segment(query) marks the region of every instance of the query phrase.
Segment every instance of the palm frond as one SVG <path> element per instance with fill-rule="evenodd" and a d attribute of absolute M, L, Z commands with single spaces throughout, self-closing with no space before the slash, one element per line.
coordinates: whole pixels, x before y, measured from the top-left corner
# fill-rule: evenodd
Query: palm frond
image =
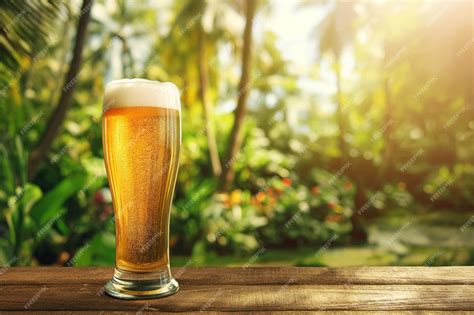
<path fill-rule="evenodd" d="M 0 76 L 0 82 L 2 86 L 20 73 L 23 67 L 28 65 L 35 52 L 43 48 L 47 43 L 49 35 L 54 29 L 58 17 L 61 11 L 62 4 L 59 0 L 43 1 L 15 1 L 8 0 L 0 2 L 0 69 L 2 69 Z"/>

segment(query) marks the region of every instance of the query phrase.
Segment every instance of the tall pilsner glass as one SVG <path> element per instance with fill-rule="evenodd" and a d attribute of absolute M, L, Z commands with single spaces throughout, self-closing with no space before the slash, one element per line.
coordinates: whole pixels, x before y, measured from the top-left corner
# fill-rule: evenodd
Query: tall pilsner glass
<path fill-rule="evenodd" d="M 109 185 L 111 190 L 115 217 L 116 235 L 116 265 L 112 280 L 108 282 L 105 288 L 107 293 L 112 296 L 125 299 L 147 299 L 168 296 L 178 291 L 178 282 L 171 276 L 169 264 L 169 232 L 170 210 L 177 176 L 181 139 L 181 122 L 179 92 L 173 83 L 163 83 L 141 79 L 125 79 L 111 82 L 107 85 L 104 96 L 103 125 L 103 148 Z"/>

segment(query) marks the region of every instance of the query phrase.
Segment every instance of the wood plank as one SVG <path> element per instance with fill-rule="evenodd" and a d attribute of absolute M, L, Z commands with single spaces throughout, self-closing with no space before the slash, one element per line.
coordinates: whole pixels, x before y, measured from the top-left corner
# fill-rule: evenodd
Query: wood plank
<path fill-rule="evenodd" d="M 177 271 L 181 273 L 178 281 L 191 284 L 204 284 L 208 285 L 215 284 L 259 285 L 266 284 L 283 285 L 288 283 L 303 284 L 328 284 L 332 285 L 343 284 L 442 284 L 474 284 L 474 267 L 360 267 L 338 268 L 304 267 L 255 267 L 253 268 L 189 268 L 183 272 Z"/>
<path fill-rule="evenodd" d="M 376 311 L 278 311 L 278 314 L 293 315 L 298 315 L 302 314 L 309 315 L 317 314 L 326 315 L 334 315 L 347 314 L 354 315 L 379 314 L 382 312 Z M 98 311 L 35 311 L 34 314 L 41 315 L 48 315 L 52 314 L 59 315 L 84 314 L 98 314 Z M 388 315 L 419 315 L 421 311 L 402 311 L 398 310 L 396 311 L 383 311 L 383 314 Z M 104 315 L 130 314 L 137 315 L 137 312 L 129 311 L 100 311 L 99 314 Z M 263 311 L 253 311 L 251 312 L 237 312 L 237 314 L 261 314 L 266 315 L 276 313 L 273 311 L 269 312 Z M 216 311 L 204 312 L 207 314 L 236 314 L 236 312 Z M 457 314 L 462 315 L 473 314 L 473 312 L 465 311 L 449 311 L 449 314 Z M 2 315 L 15 314 L 24 314 L 24 311 L 7 311 L 2 313 Z M 446 314 L 446 311 L 429 311 L 429 314 Z M 178 312 L 158 312 L 161 314 L 175 314 Z M 143 314 L 151 313 L 151 311 L 144 311 Z"/>
<path fill-rule="evenodd" d="M 52 284 L 69 283 L 73 282 L 78 283 L 104 283 L 112 278 L 113 272 L 113 268 L 80 267 L 81 268 L 63 267 L 11 267 L 6 269 L 0 276 L 0 285 L 9 284 Z"/>
<path fill-rule="evenodd" d="M 389 284 L 438 284 L 451 285 L 474 284 L 474 267 L 361 267 L 339 268 L 301 267 L 281 267 L 223 268 L 173 268 L 172 272 L 182 285 L 214 285 L 218 284 L 249 285 L 283 285 L 289 282 L 297 284 L 378 284 L 382 285 Z M 111 277 L 113 273 L 113 268 L 80 268 L 58 267 L 16 267 L 6 269 L 4 273 L 0 275 L 0 285 L 13 284 L 57 284 L 64 283 L 105 284 Z"/>
<path fill-rule="evenodd" d="M 73 310 L 130 311 L 134 312 L 155 310 L 171 312 L 198 311 L 303 311 L 328 311 L 343 310 L 350 311 L 389 310 L 474 310 L 474 285 L 293 285 L 262 285 L 258 286 L 238 285 L 183 285 L 177 294 L 164 299 L 141 301 L 125 301 L 109 297 L 101 293 L 102 286 L 98 284 L 73 284 L 31 285 L 1 285 L 0 290 L 0 310 Z"/>
<path fill-rule="evenodd" d="M 355 315 L 378 314 L 382 313 L 378 311 L 278 311 L 278 314 L 293 315 L 298 315 L 302 314 L 307 315 L 319 314 L 324 315 L 335 315 L 346 314 Z M 129 311 L 99 311 L 101 312 L 93 311 L 35 311 L 34 314 L 43 315 L 48 315 L 52 314 L 59 315 L 84 314 L 88 315 L 91 314 L 109 315 L 126 314 L 137 315 L 137 312 Z M 383 314 L 388 315 L 419 315 L 420 311 L 398 311 L 383 311 Z M 275 313 L 275 311 L 253 311 L 251 312 L 237 312 L 237 314 L 252 314 L 250 315 L 261 314 L 266 315 Z M 449 311 L 449 314 L 455 314 L 464 315 L 473 314 L 473 312 L 465 311 Z M 236 312 L 218 311 L 210 311 L 205 314 L 236 314 Z M 21 311 L 7 311 L 2 313 L 2 315 L 15 314 L 25 314 Z M 429 311 L 429 314 L 446 314 L 446 311 Z M 178 312 L 158 312 L 161 314 L 175 314 Z M 146 311 L 142 314 L 148 314 L 152 311 Z"/>

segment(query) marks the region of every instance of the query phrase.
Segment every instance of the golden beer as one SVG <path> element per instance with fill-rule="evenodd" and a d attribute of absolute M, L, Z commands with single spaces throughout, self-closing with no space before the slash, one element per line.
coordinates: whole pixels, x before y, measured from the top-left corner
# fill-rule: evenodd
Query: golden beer
<path fill-rule="evenodd" d="M 169 295 L 177 291 L 179 285 L 171 276 L 169 265 L 169 230 L 170 210 L 177 176 L 181 138 L 179 95 L 174 85 L 139 79 L 113 81 L 107 86 L 104 98 L 103 131 L 104 158 L 114 207 L 116 232 L 116 267 L 113 279 L 106 285 L 106 292 L 113 296 L 121 298 L 151 298 Z"/>

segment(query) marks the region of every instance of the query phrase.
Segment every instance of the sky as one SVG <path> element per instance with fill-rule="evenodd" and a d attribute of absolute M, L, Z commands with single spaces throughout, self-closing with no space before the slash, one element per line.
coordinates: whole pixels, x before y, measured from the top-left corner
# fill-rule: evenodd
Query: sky
<path fill-rule="evenodd" d="M 272 10 L 268 16 L 264 16 L 259 20 L 256 21 L 256 32 L 257 36 L 263 34 L 262 30 L 268 31 L 272 31 L 277 34 L 277 45 L 282 54 L 290 63 L 292 72 L 298 75 L 298 85 L 302 95 L 306 96 L 306 101 L 304 97 L 300 100 L 307 103 L 309 98 L 316 98 L 320 109 L 331 113 L 335 108 L 331 100 L 336 91 L 336 86 L 335 77 L 330 65 L 326 60 L 322 60 L 317 54 L 317 38 L 318 26 L 322 21 L 327 11 L 327 7 L 305 4 L 305 1 L 296 1 L 274 0 L 270 2 Z M 314 71 L 317 67 L 318 70 L 316 78 Z"/>
<path fill-rule="evenodd" d="M 271 31 L 277 35 L 276 44 L 283 56 L 289 63 L 289 70 L 298 77 L 297 83 L 303 97 L 294 100 L 301 102 L 301 107 L 305 107 L 313 99 L 317 99 L 318 106 L 323 111 L 330 113 L 334 111 L 335 107 L 331 100 L 336 92 L 335 76 L 328 62 L 317 57 L 317 27 L 323 19 L 327 9 L 314 5 L 303 5 L 303 1 L 272 0 L 270 4 L 270 9 L 263 7 L 256 13 L 253 36 L 255 42 L 262 42 L 265 32 Z M 219 105 L 216 113 L 229 112 L 235 108 L 236 100 L 230 99 Z M 314 69 L 319 68 L 319 73 L 316 77 Z"/>

